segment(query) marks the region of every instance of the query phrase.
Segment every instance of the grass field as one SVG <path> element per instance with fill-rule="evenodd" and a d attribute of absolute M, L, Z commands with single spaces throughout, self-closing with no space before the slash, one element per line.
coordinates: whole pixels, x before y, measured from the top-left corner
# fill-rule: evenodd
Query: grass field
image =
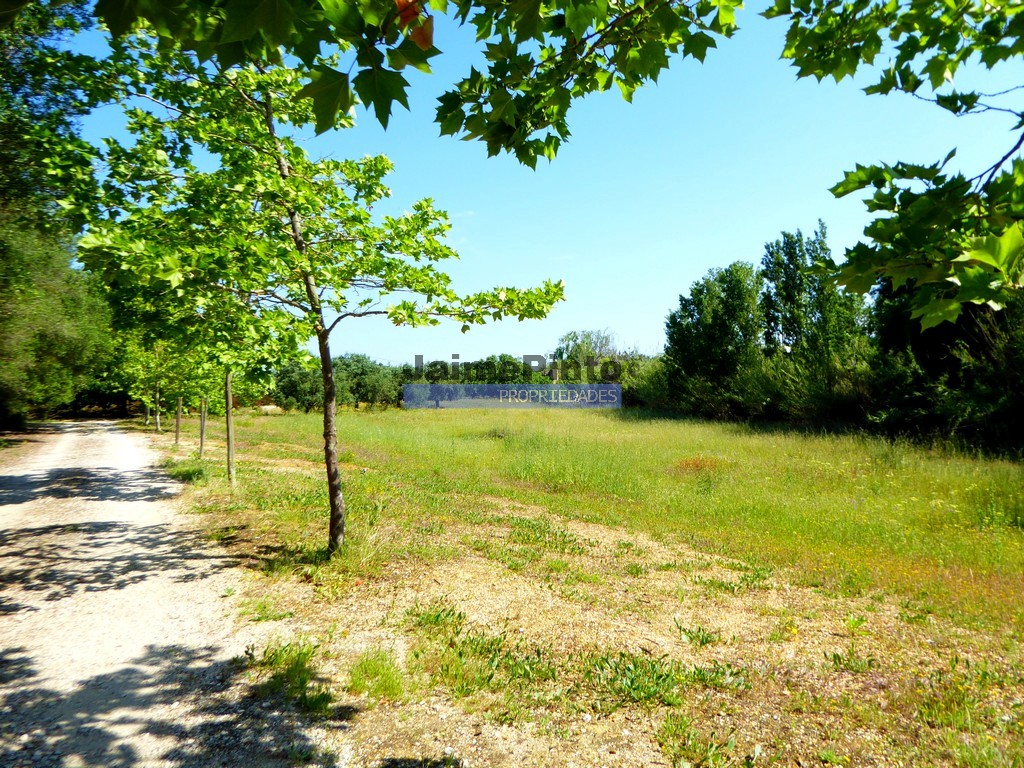
<path fill-rule="evenodd" d="M 247 556 L 257 580 L 244 610 L 248 618 L 320 627 L 321 660 L 339 695 L 367 702 L 366 728 L 389 728 L 393 742 L 423 731 L 440 708 L 454 708 L 449 726 L 468 718 L 484 727 L 526 728 L 539 754 L 595 754 L 596 764 L 743 765 L 756 764 L 908 764 L 1021 767 L 1024 763 L 1024 670 L 1019 659 L 1024 622 L 1024 470 L 1016 463 L 852 435 L 816 436 L 604 412 L 452 411 L 343 412 L 339 425 L 349 516 L 349 542 L 340 557 L 326 561 L 326 494 L 322 484 L 319 416 L 239 417 L 240 488 L 231 493 L 224 483 L 217 427 L 208 461 L 198 462 L 184 445 L 170 464 L 172 473 L 193 483 L 189 504 L 208 515 L 210 535 Z M 184 434 L 193 441 L 197 424 L 188 421 Z"/>

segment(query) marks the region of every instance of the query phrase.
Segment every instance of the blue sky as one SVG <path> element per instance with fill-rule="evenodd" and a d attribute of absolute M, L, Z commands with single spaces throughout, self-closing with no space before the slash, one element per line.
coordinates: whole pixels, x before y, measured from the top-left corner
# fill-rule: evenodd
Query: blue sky
<path fill-rule="evenodd" d="M 781 59 L 785 22 L 764 20 L 749 10 L 739 13 L 740 32 L 710 52 L 705 63 L 677 59 L 656 85 L 639 89 L 630 105 L 614 90 L 576 102 L 569 116 L 573 135 L 554 162 L 530 171 L 508 156 L 487 158 L 483 144 L 439 136 L 433 120 L 435 98 L 465 73 L 476 56 L 470 32 L 439 19 L 434 43 L 446 53 L 434 59 L 435 74 L 411 73 L 410 112 L 398 107 L 386 132 L 362 110 L 355 128 L 327 134 L 309 142 L 309 150 L 342 158 L 384 153 L 397 165 L 389 181 L 394 196 L 380 210 L 396 214 L 426 196 L 453 218 L 450 242 L 463 257 L 449 267 L 457 289 L 468 291 L 500 285 L 530 286 L 548 278 L 566 281 L 566 298 L 545 321 L 504 321 L 462 334 L 456 324 L 424 329 L 396 328 L 383 319 L 349 320 L 338 325 L 331 347 L 336 354 L 359 352 L 388 363 L 412 362 L 413 357 L 472 360 L 492 353 L 547 354 L 562 334 L 575 329 L 612 330 L 620 346 L 656 354 L 664 344 L 664 320 L 690 285 L 711 269 L 738 260 L 759 262 L 765 244 L 784 230 L 811 233 L 820 217 L 826 224 L 835 258 L 858 240 L 868 217 L 858 198 L 834 199 L 827 189 L 857 162 L 897 161 L 934 162 L 956 147 L 955 165 L 974 175 L 1003 155 L 1013 144 L 1008 116 L 993 114 L 959 118 L 909 96 L 867 96 L 858 89 L 868 82 L 797 80 L 795 70 Z M 1021 82 L 1019 67 L 984 77 L 990 91 Z M 100 114 L 85 125 L 91 139 L 115 130 L 109 115 Z"/>

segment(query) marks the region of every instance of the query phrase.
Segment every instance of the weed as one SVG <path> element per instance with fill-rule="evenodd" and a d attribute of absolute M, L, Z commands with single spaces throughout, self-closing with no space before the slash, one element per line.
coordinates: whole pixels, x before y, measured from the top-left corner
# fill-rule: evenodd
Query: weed
<path fill-rule="evenodd" d="M 313 660 L 318 650 L 318 645 L 308 638 L 300 637 L 290 642 L 272 641 L 258 657 L 253 646 L 247 647 L 245 653 L 248 666 L 256 670 L 260 682 L 255 690 L 262 695 L 281 695 L 305 711 L 315 715 L 326 716 L 330 713 L 333 696 L 327 685 L 321 681 L 313 664 Z"/>
<path fill-rule="evenodd" d="M 922 594 L 915 598 L 909 598 L 904 600 L 901 605 L 902 609 L 899 614 L 900 619 L 912 624 L 927 624 L 936 612 L 936 607 L 928 600 L 926 595 Z"/>
<path fill-rule="evenodd" d="M 244 526 L 234 525 L 215 527 L 207 531 L 206 536 L 210 541 L 221 544 L 229 544 L 234 542 L 237 538 L 237 533 L 245 528 Z"/>
<path fill-rule="evenodd" d="M 868 620 L 862 615 L 855 615 L 851 614 L 846 617 L 845 624 L 848 633 L 852 636 L 866 633 L 862 628 Z"/>
<path fill-rule="evenodd" d="M 773 572 L 770 568 L 762 567 L 746 567 L 744 572 L 740 577 L 739 584 L 743 587 L 751 589 L 763 589 L 767 588 L 767 581 Z"/>
<path fill-rule="evenodd" d="M 348 691 L 357 695 L 366 694 L 373 698 L 380 699 L 399 700 L 407 689 L 404 672 L 390 651 L 382 649 L 366 651 L 357 659 L 350 672 Z"/>
<path fill-rule="evenodd" d="M 698 684 L 708 688 L 723 690 L 749 690 L 751 687 L 746 669 L 732 665 L 731 663 L 715 661 L 710 666 L 694 666 L 682 672 L 682 678 L 686 683 Z"/>
<path fill-rule="evenodd" d="M 657 743 L 673 768 L 730 768 L 734 766 L 750 768 L 756 764 L 763 752 L 758 744 L 751 753 L 740 758 L 735 757 L 735 739 L 731 734 L 723 739 L 713 732 L 705 738 L 694 725 L 693 720 L 686 716 L 674 713 L 668 713 L 655 735 Z"/>
<path fill-rule="evenodd" d="M 491 686 L 499 670 L 504 637 L 490 637 L 477 633 L 460 634 L 455 637 L 442 645 L 428 646 L 426 650 L 416 650 L 414 656 L 437 683 L 442 684 L 454 698 L 466 697 Z"/>
<path fill-rule="evenodd" d="M 734 581 L 712 577 L 697 576 L 692 579 L 694 583 L 703 587 L 707 590 L 733 594 L 737 594 L 746 589 L 764 589 L 768 587 L 767 580 L 771 574 L 771 569 L 765 568 L 753 568 L 744 566 L 740 569 L 744 571 L 740 576 L 738 580 Z"/>
<path fill-rule="evenodd" d="M 509 521 L 510 527 L 509 541 L 545 550 L 566 554 L 582 554 L 586 551 L 581 540 L 569 532 L 553 527 L 548 520 L 517 517 L 510 517 Z"/>
<path fill-rule="evenodd" d="M 819 751 L 817 755 L 818 759 L 825 765 L 845 765 L 849 763 L 849 758 L 839 755 L 830 748 L 826 748 Z"/>
<path fill-rule="evenodd" d="M 290 763 L 295 766 L 308 765 L 316 761 L 320 757 L 315 749 L 307 745 L 291 745 L 286 749 L 286 754 Z"/>
<path fill-rule="evenodd" d="M 1006 527 L 1024 529 L 1024 496 L 1018 488 L 988 488 L 983 491 L 976 491 L 968 497 L 968 503 L 973 506 L 976 520 L 976 525 L 981 528 Z"/>
<path fill-rule="evenodd" d="M 276 607 L 273 599 L 269 597 L 264 597 L 245 601 L 242 606 L 240 613 L 243 617 L 248 617 L 252 622 L 275 621 L 291 617 L 295 614 L 291 611 L 280 610 Z"/>
<path fill-rule="evenodd" d="M 787 642 L 795 639 L 798 634 L 798 626 L 793 618 L 787 616 L 779 620 L 769 633 L 768 640 L 774 643 Z"/>
<path fill-rule="evenodd" d="M 673 768 L 681 768 L 692 765 L 697 747 L 700 742 L 700 736 L 692 726 L 692 720 L 685 716 L 669 712 L 656 734 L 656 741 Z"/>
<path fill-rule="evenodd" d="M 501 661 L 503 672 L 508 680 L 523 685 L 528 685 L 546 681 L 555 681 L 558 676 L 558 670 L 554 663 L 544 656 L 541 648 L 526 649 L 521 646 L 506 653 Z"/>
<path fill-rule="evenodd" d="M 415 629 L 430 630 L 429 638 L 414 651 L 414 657 L 433 680 L 444 687 L 455 697 L 467 697 L 483 689 L 516 686 L 521 687 L 555 679 L 558 671 L 539 648 L 530 649 L 521 643 L 510 649 L 504 635 L 492 635 L 465 627 L 465 615 L 444 601 L 436 601 L 426 608 L 415 607 L 407 612 Z"/>
<path fill-rule="evenodd" d="M 552 559 L 547 561 L 546 566 L 547 572 L 555 574 L 565 573 L 570 568 L 568 561 L 560 559 Z"/>
<path fill-rule="evenodd" d="M 588 584 L 592 585 L 601 584 L 603 580 L 600 575 L 583 571 L 578 569 L 574 569 L 565 576 L 564 582 L 566 585 L 583 584 Z"/>
<path fill-rule="evenodd" d="M 992 709 L 984 704 L 985 694 L 990 684 L 991 675 L 986 670 L 979 673 L 973 672 L 970 663 L 953 656 L 948 670 L 937 670 L 931 673 L 915 691 L 918 718 L 932 727 L 948 727 L 963 731 L 973 731 L 992 718 Z"/>
<path fill-rule="evenodd" d="M 693 578 L 693 582 L 709 591 L 714 591 L 732 594 L 736 594 L 742 590 L 743 586 L 740 582 L 736 582 L 717 578 L 697 576 Z"/>
<path fill-rule="evenodd" d="M 650 706 L 660 704 L 675 706 L 681 703 L 680 691 L 683 681 L 678 667 L 672 660 L 622 652 L 615 656 L 605 655 L 592 658 L 585 672 L 585 678 L 599 693 L 613 697 L 613 709 L 622 703 L 638 703 Z"/>
<path fill-rule="evenodd" d="M 421 606 L 418 602 L 406 611 L 407 618 L 411 620 L 414 626 L 420 628 L 436 628 L 452 633 L 456 632 L 465 624 L 466 616 L 453 605 L 443 598 L 438 598 L 426 606 Z"/>
<path fill-rule="evenodd" d="M 716 631 L 712 631 L 699 624 L 689 628 L 683 626 L 678 619 L 675 619 L 675 626 L 682 642 L 694 645 L 700 648 L 720 642 L 721 638 L 721 633 Z"/>
<path fill-rule="evenodd" d="M 865 657 L 859 654 L 853 642 L 851 642 L 846 652 L 825 652 L 825 658 L 836 671 L 844 671 L 857 674 L 866 672 L 876 666 L 876 660 L 872 657 Z"/>
<path fill-rule="evenodd" d="M 718 469 L 721 464 L 721 460 L 712 457 L 697 455 L 677 460 L 674 465 L 674 468 L 677 473 L 686 475 L 697 474 L 712 472 Z"/>
<path fill-rule="evenodd" d="M 944 737 L 945 746 L 953 756 L 956 765 L 960 768 L 1019 768 L 1024 765 L 1024 746 L 1019 744 L 1003 749 L 998 745 L 984 738 L 973 740 L 957 732 L 945 732 Z"/>
<path fill-rule="evenodd" d="M 626 566 L 625 571 L 626 574 L 633 577 L 639 577 L 645 575 L 646 571 L 645 567 L 639 563 L 631 563 Z"/>
<path fill-rule="evenodd" d="M 163 462 L 162 466 L 167 475 L 174 480 L 187 484 L 205 484 L 209 478 L 206 463 L 197 459 L 175 460 L 171 459 Z"/>

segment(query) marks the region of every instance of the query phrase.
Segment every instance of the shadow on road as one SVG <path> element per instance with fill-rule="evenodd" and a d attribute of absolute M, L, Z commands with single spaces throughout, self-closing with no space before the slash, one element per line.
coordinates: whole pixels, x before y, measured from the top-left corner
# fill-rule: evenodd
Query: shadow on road
<path fill-rule="evenodd" d="M 167 524 L 141 525 L 118 522 L 90 522 L 73 524 L 0 529 L 0 614 L 9 614 L 30 608 L 17 599 L 56 601 L 84 592 L 124 589 L 154 576 L 170 574 L 177 582 L 192 582 L 207 578 L 219 571 L 237 564 L 238 560 L 222 550 L 209 547 L 200 532 L 179 532 Z"/>
<path fill-rule="evenodd" d="M 217 766 L 260 768 L 306 764 L 337 766 L 336 760 L 305 734 L 310 721 L 285 703 L 252 695 L 243 663 L 214 661 L 211 650 L 167 646 L 151 646 L 145 654 L 113 672 L 84 680 L 71 692 L 56 692 L 38 684 L 27 648 L 11 649 L 0 654 L 0 766 L 41 768 L 77 764 L 110 768 L 127 768 L 158 761 L 169 768 L 210 768 Z M 339 707 L 325 725 L 342 728 L 359 713 L 354 707 Z M 149 734 L 148 747 L 156 746 L 157 755 L 130 738 L 135 733 Z M 242 684 L 232 695 L 230 688 Z"/>
<path fill-rule="evenodd" d="M 51 469 L 32 473 L 10 475 L 0 475 L 0 506 L 25 503 L 47 499 L 65 499 L 72 498 L 83 501 L 120 502 L 154 501 L 173 497 L 176 493 L 176 487 L 169 482 L 165 473 L 155 469 L 143 469 L 121 470 L 105 467 L 94 468 L 75 467 Z"/>

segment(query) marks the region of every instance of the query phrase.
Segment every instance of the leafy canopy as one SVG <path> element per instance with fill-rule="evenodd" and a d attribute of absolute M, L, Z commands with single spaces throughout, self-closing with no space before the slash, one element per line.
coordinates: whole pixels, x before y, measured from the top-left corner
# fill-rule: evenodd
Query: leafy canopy
<path fill-rule="evenodd" d="M 765 14 L 790 20 L 783 56 L 793 61 L 801 77 L 844 79 L 868 67 L 876 78 L 864 90 L 872 94 L 906 93 L 956 114 L 1005 113 L 1015 120 L 1016 141 L 993 153 L 992 164 L 972 177 L 944 170 L 956 151 L 931 164 L 893 163 L 858 166 L 831 190 L 838 196 L 867 191 L 866 208 L 877 215 L 864 231 L 868 239 L 850 250 L 839 274 L 840 283 L 864 293 L 882 281 L 914 287 L 913 314 L 925 329 L 959 316 L 965 303 L 1001 307 L 1010 293 L 1024 287 L 1024 166 L 1018 156 L 1024 141 L 1024 107 L 1019 102 L 1020 86 L 1007 90 L 961 89 L 956 76 L 966 68 L 974 68 L 973 82 L 985 82 L 982 72 L 1018 59 L 1024 51 L 1024 5 L 1004 0 L 778 0 Z"/>
<path fill-rule="evenodd" d="M 553 157 L 568 132 L 566 117 L 572 99 L 617 86 L 628 99 L 641 84 L 654 80 L 668 66 L 670 53 L 702 59 L 717 37 L 731 34 L 741 0 L 656 1 L 614 2 L 607 0 L 516 0 L 512 2 L 452 0 L 180 0 L 160 3 L 149 0 L 98 0 L 95 11 L 115 37 L 125 35 L 143 20 L 165 41 L 172 41 L 225 68 L 250 61 L 299 63 L 309 79 L 300 95 L 313 99 L 318 132 L 344 121 L 357 97 L 386 126 L 395 102 L 408 107 L 406 69 L 430 72 L 430 60 L 441 52 L 435 45 L 432 13 L 451 14 L 459 23 L 473 25 L 487 62 L 484 72 L 473 69 L 442 97 L 436 115 L 443 133 L 484 140 L 491 155 L 506 149 L 531 167 L 539 157 Z M 8 10 L 24 4 L 23 0 L 2 0 Z M 327 60 L 340 50 L 344 60 Z"/>
<path fill-rule="evenodd" d="M 98 0 L 96 13 L 117 37 L 145 20 L 158 34 L 226 67 L 250 61 L 289 61 L 309 77 L 299 94 L 312 100 L 318 132 L 345 122 L 358 99 L 386 126 L 394 104 L 408 105 L 406 69 L 429 71 L 436 48 L 432 14 L 445 13 L 474 28 L 487 66 L 472 70 L 441 97 L 436 116 L 443 133 L 482 140 L 492 155 L 507 150 L 532 167 L 540 156 L 552 158 L 568 135 L 567 113 L 574 98 L 617 86 L 628 99 L 638 86 L 657 79 L 675 54 L 703 60 L 709 48 L 734 32 L 740 0 L 515 0 L 506 3 L 493 0 L 186 0 Z M 1016 119 L 1017 140 L 993 154 L 992 164 L 973 175 L 946 173 L 944 161 L 920 165 L 897 162 L 858 167 L 832 190 L 838 195 L 869 191 L 868 209 L 878 215 L 838 276 L 843 285 L 863 291 L 885 278 L 915 286 L 914 312 L 925 328 L 958 316 L 964 303 L 999 305 L 1024 283 L 1024 232 L 1020 208 L 1022 177 L 1018 155 L 1024 140 L 1024 110 L 1017 101 L 1021 89 L 961 89 L 956 78 L 967 66 L 981 72 L 1018 59 L 1024 50 L 1024 14 L 1017 0 L 777 0 L 764 14 L 789 22 L 783 52 L 803 77 L 843 79 L 870 68 L 869 94 L 907 93 L 959 115 L 1001 111 Z M 2 0 L 0 23 L 14 18 L 26 0 Z"/>
<path fill-rule="evenodd" d="M 370 207 L 390 193 L 382 181 L 392 166 L 384 156 L 355 161 L 311 158 L 300 145 L 303 131 L 315 118 L 310 102 L 294 99 L 301 86 L 298 73 L 285 67 L 239 66 L 225 69 L 173 50 L 156 50 L 147 39 L 129 38 L 110 57 L 108 74 L 126 104 L 133 145 L 108 139 L 95 158 L 102 171 L 100 206 L 80 244 L 82 261 L 101 271 L 112 285 L 168 286 L 202 318 L 217 313 L 255 318 L 253 325 L 233 319 L 229 349 L 253 346 L 269 328 L 270 337 L 328 332 L 344 318 L 385 315 L 397 324 L 435 324 L 443 316 L 462 321 L 464 328 L 510 315 L 523 319 L 543 316 L 562 295 L 561 283 L 548 283 L 536 289 L 497 288 L 465 296 L 456 293 L 438 264 L 457 255 L 442 240 L 449 227 L 447 216 L 422 199 L 405 215 L 374 217 Z M 90 210 L 91 200 L 82 203 L 83 212 Z"/>

